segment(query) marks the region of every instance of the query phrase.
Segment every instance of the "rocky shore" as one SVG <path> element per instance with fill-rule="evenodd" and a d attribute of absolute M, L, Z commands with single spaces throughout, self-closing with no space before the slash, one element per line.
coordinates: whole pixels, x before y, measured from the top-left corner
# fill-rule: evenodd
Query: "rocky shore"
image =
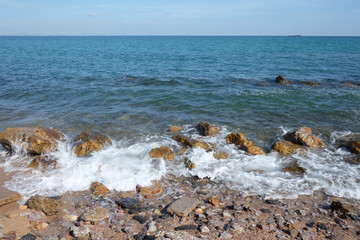
<path fill-rule="evenodd" d="M 336 198 L 328 195 L 321 191 L 316 191 L 311 195 L 302 195 L 295 199 L 269 199 L 262 195 L 248 195 L 244 192 L 236 191 L 206 178 L 175 176 L 169 174 L 158 181 L 154 181 L 152 186 L 138 186 L 132 191 L 122 192 L 110 190 L 100 182 L 94 182 L 87 191 L 77 192 L 68 192 L 60 196 L 47 197 L 38 195 L 28 198 L 24 205 L 20 205 L 16 202 L 21 199 L 21 195 L 3 187 L 3 183 L 11 177 L 0 170 L 0 240 L 68 239 L 186 239 L 360 239 L 360 201 L 355 199 Z M 57 160 L 46 155 L 50 152 L 57 150 L 58 142 L 64 140 L 64 135 L 57 129 L 33 128 L 10 128 L 0 132 L 0 142 L 11 154 L 21 150 L 34 158 L 28 168 L 48 169 L 56 166 Z M 276 151 L 281 155 L 286 156 L 312 148 L 322 148 L 325 144 L 321 139 L 313 134 L 309 127 L 300 127 L 283 136 L 271 146 L 269 151 L 262 149 L 246 138 L 243 133 L 230 133 L 225 138 L 228 144 L 233 144 L 249 155 L 266 155 L 271 151 Z M 227 158 L 227 154 L 215 151 L 212 144 L 179 134 L 181 127 L 172 126 L 168 131 L 173 135 L 173 139 L 184 148 L 176 154 L 167 145 L 149 150 L 149 158 L 162 158 L 167 161 L 173 160 L 175 154 L 180 158 L 185 151 L 194 148 L 202 148 L 210 152 L 218 159 Z M 109 138 L 101 134 L 85 131 L 72 140 L 73 151 L 79 157 L 85 157 L 112 144 Z M 355 158 L 347 161 L 358 165 L 360 136 L 353 135 L 339 140 L 338 147 L 345 147 L 355 154 Z M 203 136 L 214 136 L 220 128 L 202 121 L 194 127 Z M 306 169 L 293 162 L 282 170 L 291 174 L 304 174 Z M 197 167 L 188 157 L 183 157 L 184 166 L 190 169 Z"/>

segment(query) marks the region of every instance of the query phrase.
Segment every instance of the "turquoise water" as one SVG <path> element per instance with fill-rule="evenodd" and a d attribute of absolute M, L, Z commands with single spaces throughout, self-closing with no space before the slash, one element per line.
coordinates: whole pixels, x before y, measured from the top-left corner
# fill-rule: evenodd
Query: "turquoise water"
<path fill-rule="evenodd" d="M 164 131 L 171 125 L 179 125 L 188 128 L 201 121 L 206 121 L 221 127 L 222 133 L 215 141 L 220 141 L 228 132 L 241 131 L 258 145 L 266 149 L 287 130 L 307 125 L 331 147 L 335 136 L 351 132 L 360 132 L 360 37 L 126 37 L 0 37 L 0 130 L 10 127 L 27 126 L 39 126 L 57 128 L 70 137 L 84 130 L 99 131 L 109 136 L 118 143 L 117 148 L 126 149 L 139 143 L 146 145 L 151 138 L 155 142 L 177 146 Z M 280 74 L 293 81 L 293 85 L 281 86 L 274 83 L 274 79 Z M 329 153 L 323 159 L 337 159 L 333 153 Z M 138 158 L 144 158 L 148 149 L 144 148 Z M 347 193 L 352 197 L 360 197 L 360 192 Z M 212 175 L 204 170 L 197 175 Z M 310 192 L 317 187 L 310 187 L 303 192 Z M 238 172 L 245 171 L 241 162 Z M 304 84 L 312 81 L 320 86 Z M 227 181 L 216 175 L 220 182 Z M 246 157 L 234 155 L 236 159 Z M 190 129 L 186 134 L 194 134 Z M 171 166 L 164 171 L 169 173 Z M 205 157 L 200 154 L 199 161 Z M 275 163 L 280 158 L 274 157 Z M 334 184 L 339 188 L 344 186 Z"/>

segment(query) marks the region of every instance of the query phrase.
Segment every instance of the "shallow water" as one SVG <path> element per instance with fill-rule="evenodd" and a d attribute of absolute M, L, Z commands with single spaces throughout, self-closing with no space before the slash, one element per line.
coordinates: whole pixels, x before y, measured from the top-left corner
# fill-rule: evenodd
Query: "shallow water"
<path fill-rule="evenodd" d="M 73 156 L 69 143 L 64 145 L 57 154 L 62 168 L 46 174 L 34 172 L 24 180 L 22 175 L 7 183 L 9 187 L 29 195 L 35 193 L 53 194 L 71 190 L 86 190 L 92 181 L 102 181 L 110 188 L 118 190 L 128 190 L 139 184 L 148 185 L 153 179 L 159 179 L 166 174 L 206 176 L 221 184 L 254 194 L 264 194 L 276 197 L 294 197 L 298 194 L 309 193 L 320 188 L 333 195 L 360 198 L 358 167 L 343 160 L 352 155 L 343 149 L 331 149 L 338 136 L 360 132 L 360 38 L 332 37 L 302 37 L 298 38 L 280 37 L 0 37 L 0 130 L 10 127 L 29 126 L 39 126 L 57 128 L 67 135 L 69 140 L 83 130 L 98 131 L 112 138 L 115 146 L 85 159 Z M 201 139 L 193 129 L 194 124 L 204 120 L 219 126 L 223 130 L 217 136 L 204 139 L 218 145 L 217 150 L 227 152 L 230 157 L 225 160 L 215 160 L 211 154 L 199 149 L 185 153 L 198 166 L 191 171 L 185 169 L 181 158 L 177 157 L 174 162 L 152 161 L 146 155 L 151 148 L 166 145 L 176 150 L 181 148 L 165 131 L 171 124 L 185 127 L 184 134 Z M 226 145 L 224 138 L 230 132 L 242 132 L 257 145 L 267 150 L 284 132 L 304 125 L 310 127 L 329 147 L 321 151 L 312 151 L 284 159 L 273 153 L 266 157 L 248 156 L 231 145 Z M 8 169 L 25 169 L 30 160 L 21 155 L 7 156 L 2 149 L 2 164 Z M 281 168 L 291 161 L 296 161 L 308 170 L 304 176 L 294 176 L 281 172 Z M 279 73 L 293 81 L 293 85 L 281 86 L 274 84 L 274 79 Z M 310 86 L 305 82 L 315 82 L 320 86 Z M 266 171 L 262 174 L 250 171 L 259 169 Z"/>

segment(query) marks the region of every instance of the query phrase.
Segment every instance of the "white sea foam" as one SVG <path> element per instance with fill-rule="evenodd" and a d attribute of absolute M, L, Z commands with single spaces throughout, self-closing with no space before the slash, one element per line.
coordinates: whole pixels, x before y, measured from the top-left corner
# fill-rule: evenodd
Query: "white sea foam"
<path fill-rule="evenodd" d="M 106 185 L 109 189 L 121 191 L 126 190 L 134 190 L 137 184 L 148 186 L 155 180 L 160 179 L 168 173 L 178 176 L 197 176 L 202 178 L 207 177 L 213 181 L 241 192 L 246 192 L 250 194 L 259 194 L 275 198 L 294 198 L 301 194 L 310 194 L 315 190 L 321 189 L 334 196 L 360 199 L 360 165 L 352 165 L 344 161 L 353 155 L 344 149 L 334 150 L 330 148 L 326 148 L 318 150 L 310 150 L 287 157 L 282 157 L 275 153 L 271 153 L 266 156 L 251 156 L 240 150 L 234 144 L 226 144 L 224 138 L 229 133 L 225 127 L 214 137 L 203 137 L 194 132 L 192 127 L 185 127 L 184 134 L 216 145 L 215 150 L 219 152 L 225 152 L 230 156 L 226 159 L 218 160 L 214 158 L 213 152 L 200 149 L 188 149 L 183 156 L 176 156 L 174 161 L 165 161 L 161 159 L 149 159 L 148 152 L 153 148 L 165 145 L 171 147 L 175 152 L 182 148 L 168 136 L 156 136 L 140 139 L 135 144 L 125 139 L 118 141 L 113 141 L 113 146 L 92 154 L 92 156 L 80 158 L 73 154 L 69 143 L 60 143 L 58 152 L 52 155 L 58 159 L 59 168 L 44 173 L 37 170 L 30 170 L 26 167 L 32 158 L 24 158 L 24 154 L 6 155 L 4 149 L 0 149 L 0 157 L 7 160 L 1 163 L 7 171 L 21 170 L 5 185 L 27 197 L 35 194 L 50 195 L 55 195 L 70 191 L 87 190 L 92 182 L 99 181 Z M 281 170 L 292 162 L 296 162 L 302 167 L 306 168 L 306 172 L 303 176 L 290 174 Z M 184 167 L 183 158 L 188 158 L 196 164 L 196 168 L 189 170 Z M 330 138 L 334 139 L 347 134 L 335 132 Z M 279 131 L 287 132 L 289 130 L 282 127 Z"/>

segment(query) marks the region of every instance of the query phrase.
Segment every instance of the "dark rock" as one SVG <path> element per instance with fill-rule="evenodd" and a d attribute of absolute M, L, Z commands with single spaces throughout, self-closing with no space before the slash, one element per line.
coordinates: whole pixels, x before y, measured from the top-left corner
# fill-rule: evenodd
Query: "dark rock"
<path fill-rule="evenodd" d="M 123 208 L 128 209 L 135 209 L 140 207 L 141 203 L 139 200 L 131 198 L 120 198 L 115 201 L 116 204 Z"/>
<path fill-rule="evenodd" d="M 269 209 L 265 209 L 264 208 L 260 209 L 261 212 L 266 213 L 271 213 L 273 212 Z"/>
<path fill-rule="evenodd" d="M 279 84 L 285 85 L 287 84 L 291 84 L 291 81 L 290 81 L 281 75 L 280 75 L 276 77 L 275 82 Z"/>
<path fill-rule="evenodd" d="M 264 201 L 264 202 L 269 204 L 280 205 L 282 202 L 278 200 L 267 199 L 267 200 Z"/>
<path fill-rule="evenodd" d="M 143 224 L 147 221 L 146 217 L 141 216 L 139 215 L 135 216 L 132 218 L 137 221 L 141 224 Z"/>
<path fill-rule="evenodd" d="M 95 132 L 83 131 L 81 134 L 74 138 L 73 143 L 74 141 L 74 151 L 77 156 L 87 156 L 91 154 L 91 153 L 95 151 L 99 151 L 105 147 L 113 144 L 109 137 L 100 134 Z"/>
<path fill-rule="evenodd" d="M 360 139 L 360 134 L 358 133 L 354 133 L 356 134 L 350 134 L 339 138 L 335 141 L 335 145 L 337 148 L 344 147 L 348 147 L 354 142 Z"/>
<path fill-rule="evenodd" d="M 53 199 L 38 195 L 34 196 L 33 196 L 25 203 L 30 209 L 34 209 L 42 212 L 47 215 L 53 215 L 61 211 L 62 209 L 63 204 L 61 201 Z"/>
<path fill-rule="evenodd" d="M 186 230 L 197 230 L 198 227 L 194 225 L 181 225 L 183 226 L 176 227 L 173 229 L 177 231 Z"/>
<path fill-rule="evenodd" d="M 29 233 L 25 235 L 20 238 L 20 240 L 36 240 L 36 236 L 30 233 Z"/>
<path fill-rule="evenodd" d="M 349 204 L 338 202 L 340 201 L 333 201 L 330 205 L 329 209 L 332 213 L 333 212 L 337 213 L 340 217 L 344 218 L 345 217 L 350 213 L 352 213 L 355 209 L 355 207 Z"/>
<path fill-rule="evenodd" d="M 205 136 L 214 136 L 219 130 L 219 128 L 210 124 L 205 122 L 202 122 L 196 125 L 198 126 L 196 127 L 200 134 L 200 135 Z"/>
<path fill-rule="evenodd" d="M 300 167 L 284 167 L 286 168 L 282 168 L 282 172 L 286 172 L 296 175 L 302 175 L 306 172 L 306 168 Z"/>
<path fill-rule="evenodd" d="M 147 207 L 134 208 L 129 210 L 129 214 L 139 213 L 140 212 L 152 210 L 155 208 L 151 206 L 145 206 Z"/>
<path fill-rule="evenodd" d="M 142 233 L 139 233 L 133 236 L 134 240 L 143 240 L 145 238 L 146 234 Z"/>

